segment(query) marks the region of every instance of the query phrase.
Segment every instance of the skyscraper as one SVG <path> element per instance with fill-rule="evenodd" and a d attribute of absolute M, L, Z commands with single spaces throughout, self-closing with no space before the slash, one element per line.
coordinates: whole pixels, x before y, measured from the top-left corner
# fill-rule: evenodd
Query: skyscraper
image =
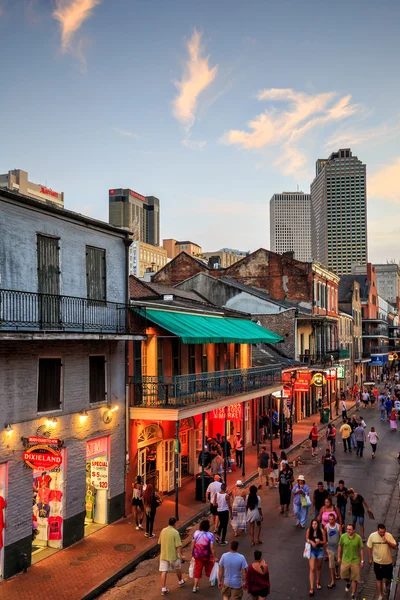
<path fill-rule="evenodd" d="M 119 189 L 109 189 L 109 222 L 113 225 L 127 228 L 134 233 L 135 239 L 158 247 L 160 243 L 159 211 L 159 199 L 153 196 L 144 196 L 130 189 L 117 188 Z"/>
<path fill-rule="evenodd" d="M 282 253 L 293 250 L 295 259 L 300 261 L 307 262 L 311 260 L 311 199 L 310 194 L 305 194 L 302 192 L 284 192 L 280 194 L 274 194 L 270 201 L 270 245 L 273 252 Z"/>
<path fill-rule="evenodd" d="M 350 149 L 341 149 L 331 154 L 328 159 L 319 159 L 316 163 L 316 176 L 311 185 L 311 240 L 312 258 L 320 262 L 339 275 L 351 273 L 353 264 L 362 265 L 367 265 L 367 222 L 366 191 L 366 165 L 353 155 Z"/>

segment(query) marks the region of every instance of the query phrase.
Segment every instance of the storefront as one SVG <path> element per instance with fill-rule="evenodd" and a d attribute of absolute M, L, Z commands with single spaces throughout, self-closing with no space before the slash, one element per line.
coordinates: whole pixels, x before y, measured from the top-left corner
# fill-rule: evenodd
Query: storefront
<path fill-rule="evenodd" d="M 107 524 L 108 520 L 107 508 L 108 500 L 109 478 L 109 436 L 99 437 L 86 442 L 86 465 L 85 520 L 85 536 Z"/>

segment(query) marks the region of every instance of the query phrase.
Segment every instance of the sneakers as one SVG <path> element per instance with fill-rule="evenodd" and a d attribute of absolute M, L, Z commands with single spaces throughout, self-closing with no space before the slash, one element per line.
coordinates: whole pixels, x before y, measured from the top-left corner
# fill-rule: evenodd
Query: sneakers
<path fill-rule="evenodd" d="M 139 527 L 140 530 L 144 530 L 144 529 L 141 523 L 140 523 L 138 527 Z"/>
<path fill-rule="evenodd" d="M 356 599 L 356 595 L 354 594 L 351 595 L 351 600 L 355 600 Z"/>
<path fill-rule="evenodd" d="M 137 530 L 139 530 L 140 529 L 138 525 L 134 528 Z"/>
<path fill-rule="evenodd" d="M 149 533 L 148 535 L 147 531 L 144 535 L 145 537 L 149 537 Z"/>
<path fill-rule="evenodd" d="M 197 587 L 193 587 L 193 593 L 198 593 L 199 592 L 199 588 Z"/>
<path fill-rule="evenodd" d="M 228 541 L 220 541 L 219 544 L 220 545 L 224 546 L 228 545 Z"/>
<path fill-rule="evenodd" d="M 156 537 L 155 534 L 152 534 L 147 536 L 151 539 Z"/>
<path fill-rule="evenodd" d="M 186 580 L 181 580 L 178 585 L 179 588 L 183 587 L 186 583 Z"/>
<path fill-rule="evenodd" d="M 345 590 L 347 592 L 351 591 L 350 590 L 350 582 L 348 583 L 346 583 Z"/>
<path fill-rule="evenodd" d="M 166 589 L 161 591 L 161 595 L 165 596 L 166 595 L 169 593 L 169 589 Z"/>

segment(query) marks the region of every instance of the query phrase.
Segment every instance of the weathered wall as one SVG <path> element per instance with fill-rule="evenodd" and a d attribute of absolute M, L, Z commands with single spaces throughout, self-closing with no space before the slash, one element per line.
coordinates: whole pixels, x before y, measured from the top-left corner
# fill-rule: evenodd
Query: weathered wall
<path fill-rule="evenodd" d="M 261 322 L 261 325 L 283 337 L 284 341 L 278 344 L 279 351 L 284 353 L 289 358 L 295 359 L 295 316 L 296 310 L 289 310 L 280 314 L 261 314 L 253 316 L 253 320 Z"/>

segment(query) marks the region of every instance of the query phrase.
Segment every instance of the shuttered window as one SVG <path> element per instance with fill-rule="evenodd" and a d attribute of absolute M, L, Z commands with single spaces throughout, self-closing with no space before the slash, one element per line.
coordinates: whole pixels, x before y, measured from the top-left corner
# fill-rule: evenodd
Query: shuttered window
<path fill-rule="evenodd" d="M 106 398 L 106 361 L 105 356 L 101 355 L 102 356 L 89 356 L 89 399 L 90 403 L 104 402 Z"/>
<path fill-rule="evenodd" d="M 106 253 L 105 249 L 98 248 L 90 246 L 86 246 L 86 266 L 87 288 L 87 298 L 91 300 L 106 301 Z"/>
<path fill-rule="evenodd" d="M 61 374 L 62 362 L 61 358 L 39 358 L 39 364 L 38 387 L 38 412 L 45 412 L 55 410 L 59 410 L 61 407 Z"/>

